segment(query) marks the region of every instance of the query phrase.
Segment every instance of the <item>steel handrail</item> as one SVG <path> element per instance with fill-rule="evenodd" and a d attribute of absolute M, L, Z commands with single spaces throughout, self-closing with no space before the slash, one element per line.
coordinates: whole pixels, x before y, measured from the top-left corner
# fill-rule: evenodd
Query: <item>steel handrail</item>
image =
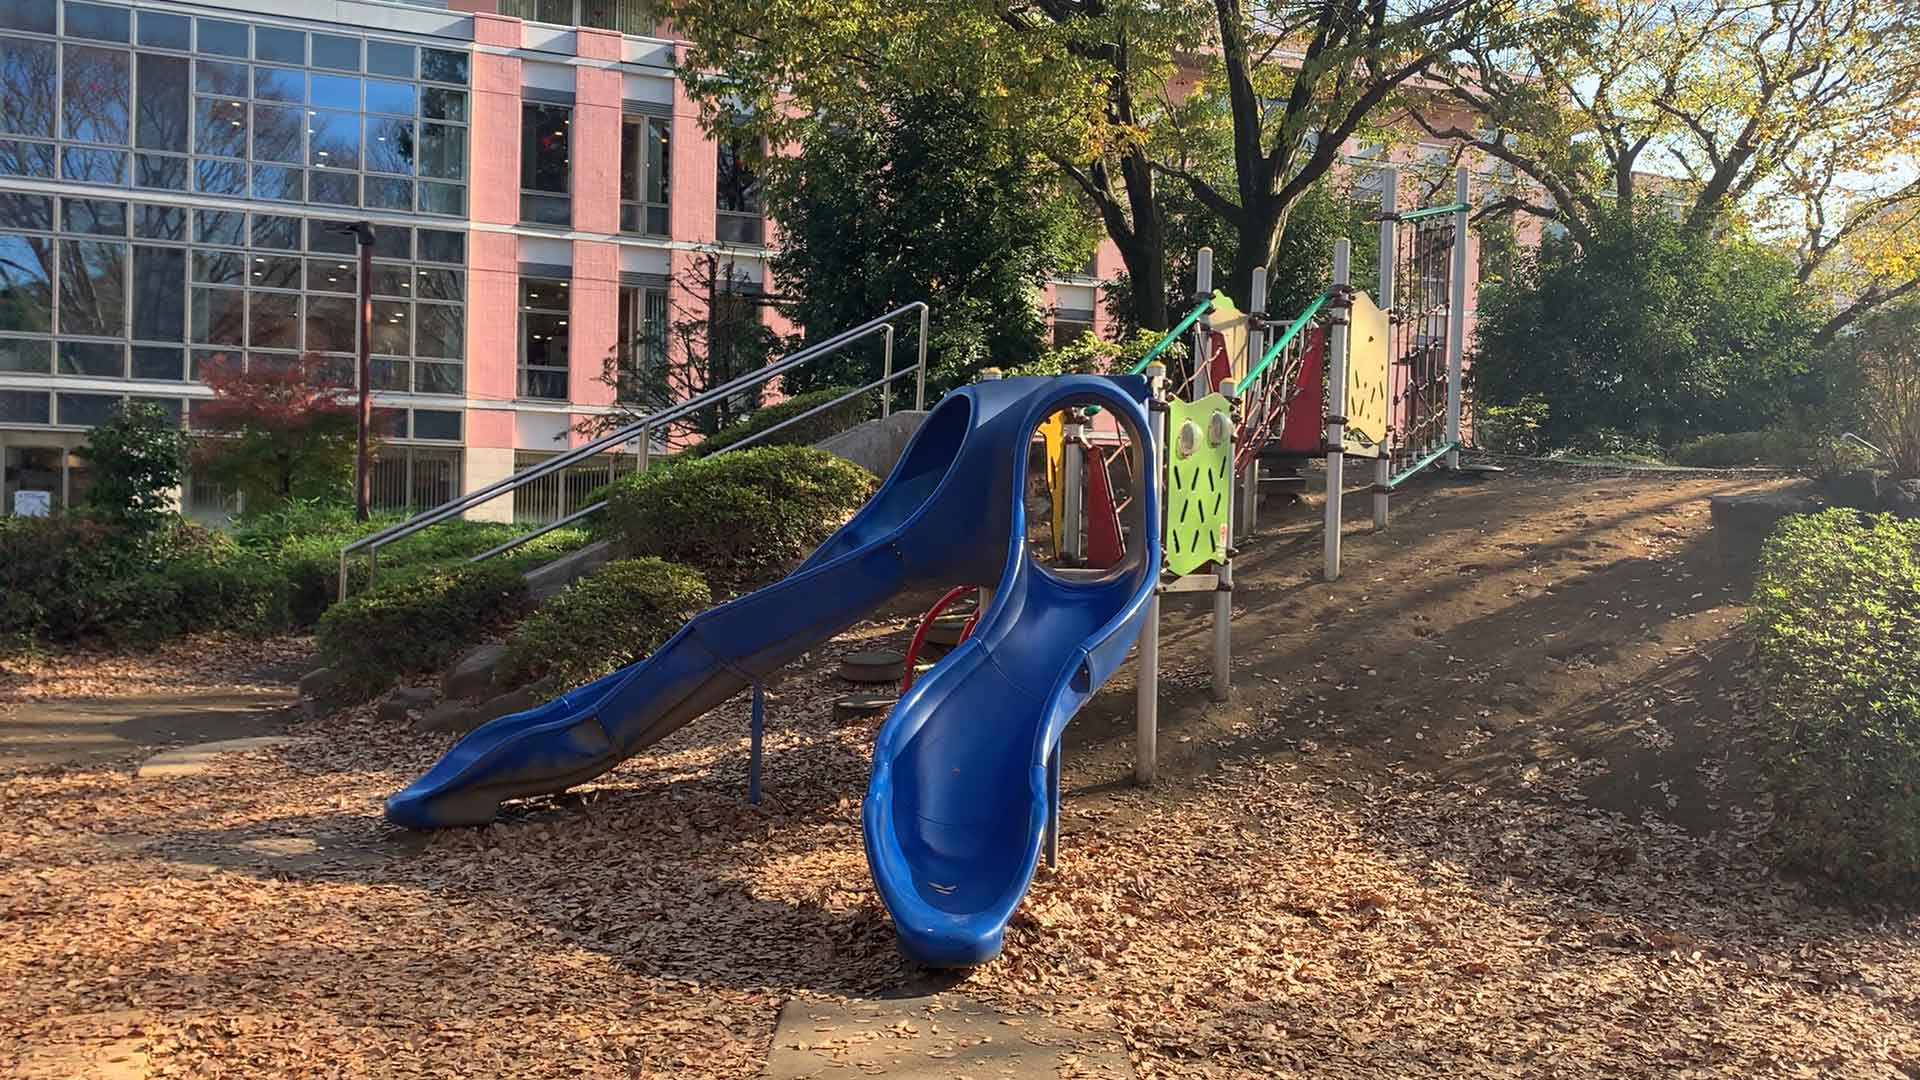
<path fill-rule="evenodd" d="M 426 512 L 349 543 L 341 548 L 336 600 L 347 597 L 349 556 L 358 551 L 369 551 L 370 568 L 377 570 L 378 550 L 486 502 L 590 458 L 609 447 L 630 443 L 655 429 L 756 384 L 764 383 L 805 363 L 838 350 L 884 329 L 891 347 L 893 321 L 910 312 L 919 312 L 918 358 L 913 370 L 917 372 L 916 407 L 924 410 L 929 305 L 916 300 L 805 348 L 787 357 L 641 419 L 522 472 L 518 472 Z M 886 348 L 885 365 L 891 367 L 892 349 Z M 882 380 L 890 384 L 893 373 L 889 372 Z"/>
<path fill-rule="evenodd" d="M 1286 330 L 1275 340 L 1252 370 L 1241 380 L 1237 390 L 1242 386 L 1249 386 L 1266 370 L 1285 347 L 1304 329 L 1330 298 L 1331 292 L 1317 296 L 1304 311 L 1290 323 Z"/>
<path fill-rule="evenodd" d="M 1843 441 L 1852 441 L 1872 451 L 1878 455 L 1890 461 L 1895 460 L 1893 454 L 1853 432 L 1843 432 L 1837 437 Z"/>

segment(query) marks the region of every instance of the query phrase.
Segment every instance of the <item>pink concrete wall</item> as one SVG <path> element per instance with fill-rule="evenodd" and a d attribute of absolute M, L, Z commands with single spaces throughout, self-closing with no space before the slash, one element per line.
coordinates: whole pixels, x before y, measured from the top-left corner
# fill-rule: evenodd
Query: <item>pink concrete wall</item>
<path fill-rule="evenodd" d="M 716 234 L 716 147 L 701 127 L 699 108 L 688 96 L 683 83 L 675 79 L 670 150 L 670 184 L 669 231 L 673 239 L 691 242 L 711 242 Z M 676 47 L 676 60 L 685 61 L 685 47 Z"/>
<path fill-rule="evenodd" d="M 469 238 L 467 326 L 467 372 L 468 398 L 480 400 L 512 401 L 517 395 L 518 313 L 518 239 L 509 233 L 474 231 Z"/>
<path fill-rule="evenodd" d="M 474 221 L 509 225 L 519 221 L 521 85 L 521 62 L 516 58 L 477 52 L 472 55 L 473 115 L 470 132 L 472 175 L 469 213 Z M 519 47 L 522 25 L 518 19 L 482 14 L 475 16 L 475 38 L 483 43 Z"/>
<path fill-rule="evenodd" d="M 576 404 L 610 404 L 613 400 L 613 389 L 601 381 L 607 359 L 617 344 L 617 311 L 619 280 L 619 246 L 609 242 L 577 240 L 573 242 L 573 269 L 569 321 L 569 397 Z"/>
<path fill-rule="evenodd" d="M 511 449 L 515 447 L 515 415 L 511 409 L 493 409 L 473 408 L 467 414 L 466 445 L 473 447 Z"/>

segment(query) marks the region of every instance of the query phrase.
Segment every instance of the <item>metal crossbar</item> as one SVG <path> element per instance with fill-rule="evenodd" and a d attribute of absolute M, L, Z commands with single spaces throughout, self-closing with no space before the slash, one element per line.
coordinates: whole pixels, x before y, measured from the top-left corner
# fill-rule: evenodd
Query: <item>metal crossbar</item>
<path fill-rule="evenodd" d="M 639 441 L 645 447 L 652 432 L 751 387 L 759 385 L 876 334 L 884 334 L 886 342 L 883 377 L 878 381 L 727 448 L 737 450 L 795 422 L 879 386 L 888 386 L 908 373 L 916 374 L 915 408 L 924 409 L 929 306 L 917 300 L 800 350 L 772 364 L 649 415 L 529 469 L 519 472 L 404 521 L 341 547 L 336 598 L 347 597 L 349 559 L 356 551 L 368 552 L 369 580 L 377 573 L 379 549 L 601 453 Z M 892 369 L 893 324 L 907 314 L 918 314 L 917 363 L 896 373 Z M 486 552 L 472 561 L 490 558 L 600 509 L 603 501 Z"/>

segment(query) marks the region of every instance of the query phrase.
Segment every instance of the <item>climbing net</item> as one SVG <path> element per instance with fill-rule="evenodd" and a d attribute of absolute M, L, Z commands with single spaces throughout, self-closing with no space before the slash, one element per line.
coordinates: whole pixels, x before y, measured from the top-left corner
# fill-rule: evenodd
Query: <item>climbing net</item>
<path fill-rule="evenodd" d="M 1447 436 L 1448 346 L 1453 249 L 1456 238 L 1455 220 L 1451 214 L 1404 222 L 1394 230 L 1392 320 L 1390 331 L 1390 423 L 1393 449 L 1398 459 L 1418 459 L 1440 446 Z"/>

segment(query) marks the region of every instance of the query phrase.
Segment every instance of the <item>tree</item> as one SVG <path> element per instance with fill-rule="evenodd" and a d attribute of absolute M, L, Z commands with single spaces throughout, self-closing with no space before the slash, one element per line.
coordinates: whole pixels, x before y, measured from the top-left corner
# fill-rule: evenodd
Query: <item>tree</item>
<path fill-rule="evenodd" d="M 818 338 L 917 300 L 930 303 L 929 381 L 943 387 L 966 381 L 982 366 L 1023 364 L 1040 353 L 1043 322 L 1037 299 L 1048 274 L 1083 261 L 1092 244 L 1091 224 L 1022 144 L 990 128 L 968 98 L 921 93 L 845 114 L 828 114 L 810 127 L 797 153 L 768 163 L 769 210 L 782 229 L 779 248 L 771 260 L 786 314 Z M 799 390 L 831 385 L 864 385 L 882 376 L 878 338 L 796 371 L 786 384 Z M 896 371 L 916 344 L 910 330 L 896 341 Z"/>
<path fill-rule="evenodd" d="M 1697 233 L 1655 209 L 1644 209 L 1632 221 L 1620 216 L 1594 218 L 1586 244 L 1550 239 L 1535 253 L 1521 257 L 1510 279 L 1487 282 L 1481 293 L 1474 372 L 1479 401 L 1495 406 L 1515 406 L 1536 398 L 1548 405 L 1538 433 L 1548 446 L 1568 446 L 1602 430 L 1666 446 L 1709 433 L 1748 431 L 1787 421 L 1823 407 L 1825 381 L 1815 366 L 1812 345 L 1820 320 L 1798 285 L 1791 257 L 1753 242 L 1729 243 Z"/>
<path fill-rule="evenodd" d="M 1861 320 L 1856 327 L 1837 342 L 1849 362 L 1848 371 L 1857 381 L 1858 410 L 1870 435 L 1893 456 L 1896 477 L 1920 477 L 1920 300 L 1911 300 L 1879 310 Z"/>
<path fill-rule="evenodd" d="M 1462 64 L 1434 69 L 1445 85 L 1412 112 L 1435 137 L 1463 140 L 1508 164 L 1537 187 L 1538 197 L 1517 190 L 1488 211 L 1527 214 L 1559 222 L 1581 246 L 1595 240 L 1596 223 L 1623 209 L 1635 220 L 1643 203 L 1657 204 L 1695 233 L 1752 231 L 1795 248 L 1797 280 L 1808 284 L 1840 274 L 1849 280 L 1827 285 L 1835 303 L 1816 335 L 1824 342 L 1871 309 L 1920 289 L 1920 184 L 1910 165 L 1920 125 L 1920 25 L 1908 6 L 1877 0 L 1593 0 L 1552 10 L 1532 22 L 1525 40 L 1479 40 L 1465 44 Z M 1455 119 L 1464 112 L 1478 118 L 1472 127 Z"/>
<path fill-rule="evenodd" d="M 78 452 L 89 461 L 92 482 L 85 495 L 85 504 L 104 518 L 137 533 L 151 532 L 163 522 L 173 507 L 171 492 L 180 486 L 187 464 L 187 441 L 177 421 L 155 404 L 137 401 L 124 404 L 109 421 L 94 428 Z"/>
<path fill-rule="evenodd" d="M 194 451 L 195 462 L 212 480 L 241 492 L 252 509 L 263 509 L 293 498 L 346 499 L 350 489 L 358 426 L 355 407 L 343 398 L 344 389 L 330 359 L 307 353 L 296 360 L 270 364 L 257 360 L 245 366 L 236 357 L 216 357 L 202 366 L 202 377 L 214 394 L 194 411 L 195 426 L 211 434 L 197 441 Z"/>
<path fill-rule="evenodd" d="M 615 403 L 606 413 L 580 419 L 576 429 L 589 436 L 605 435 L 768 365 L 779 345 L 778 335 L 765 324 L 761 311 L 762 298 L 747 291 L 735 262 L 714 248 L 697 251 L 655 308 L 639 314 L 638 325 L 624 327 L 624 337 L 606 359 L 600 381 L 614 390 Z M 761 404 L 766 384 L 756 384 L 653 432 L 660 439 L 710 435 L 746 417 Z"/>

